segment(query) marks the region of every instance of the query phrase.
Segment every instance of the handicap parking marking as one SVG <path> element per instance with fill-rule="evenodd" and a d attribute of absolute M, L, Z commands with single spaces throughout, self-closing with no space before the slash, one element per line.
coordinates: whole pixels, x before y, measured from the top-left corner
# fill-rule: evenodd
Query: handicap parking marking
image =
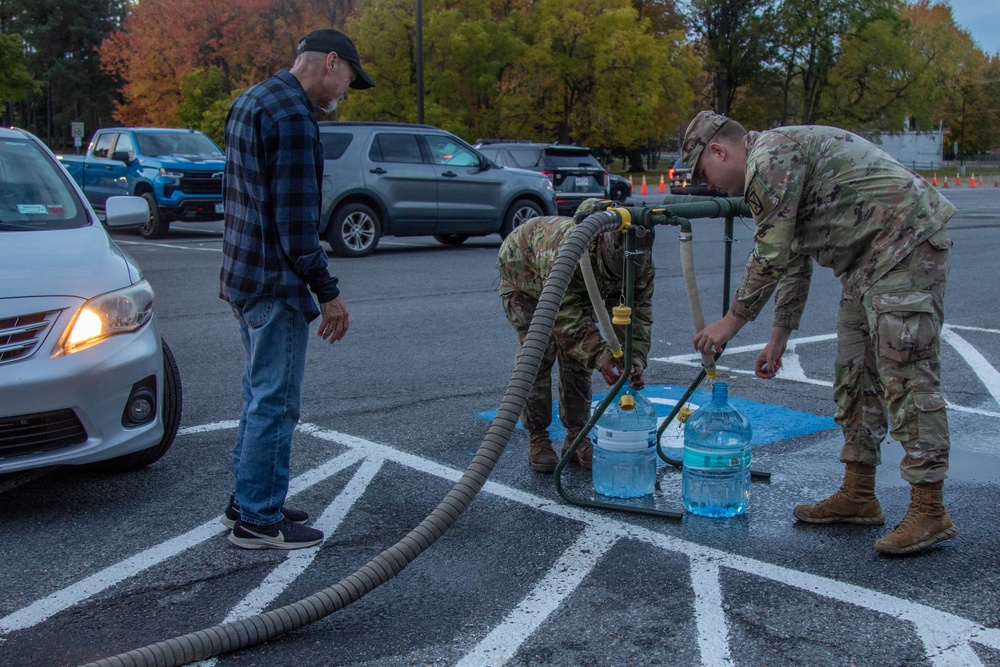
<path fill-rule="evenodd" d="M 774 443 L 791 438 L 838 427 L 832 418 L 770 404 L 741 399 L 730 394 L 729 401 L 732 406 L 742 412 L 750 421 L 753 432 L 751 446 L 755 447 Z M 673 385 L 646 385 L 641 394 L 654 404 L 660 425 L 688 389 Z M 676 419 L 664 432 L 660 442 L 663 447 L 682 447 L 683 425 Z M 555 443 L 565 438 L 566 430 L 558 417 L 558 401 L 553 401 L 553 421 L 548 433 Z M 692 393 L 687 406 L 694 411 L 711 400 L 711 393 L 697 390 Z M 497 409 L 477 414 L 480 418 L 492 421 L 497 415 Z M 595 405 L 606 396 L 606 392 L 593 395 Z M 516 427 L 525 430 L 519 419 Z"/>

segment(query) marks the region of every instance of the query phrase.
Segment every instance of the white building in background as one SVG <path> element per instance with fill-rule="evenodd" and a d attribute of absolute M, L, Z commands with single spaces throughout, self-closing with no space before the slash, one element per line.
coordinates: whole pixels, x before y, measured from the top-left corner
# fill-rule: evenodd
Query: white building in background
<path fill-rule="evenodd" d="M 917 131 L 905 130 L 901 132 L 885 132 L 870 136 L 869 139 L 875 143 L 897 160 L 911 169 L 937 169 L 942 167 L 942 160 L 944 134 L 943 127 L 936 131 Z"/>

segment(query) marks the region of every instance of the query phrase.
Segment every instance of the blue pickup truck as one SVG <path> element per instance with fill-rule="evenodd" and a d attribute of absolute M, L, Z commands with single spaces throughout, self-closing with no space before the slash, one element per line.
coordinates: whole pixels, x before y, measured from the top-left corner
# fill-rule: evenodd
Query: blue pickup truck
<path fill-rule="evenodd" d="M 223 152 L 208 136 L 195 130 L 160 128 L 108 128 L 96 131 L 84 156 L 64 155 L 58 157 L 70 174 L 80 185 L 94 209 L 102 214 L 107 197 L 118 195 L 134 195 L 146 198 L 151 210 L 150 222 L 139 230 L 147 238 L 164 238 L 172 221 L 194 222 L 220 220 L 223 212 L 222 194 Z"/>

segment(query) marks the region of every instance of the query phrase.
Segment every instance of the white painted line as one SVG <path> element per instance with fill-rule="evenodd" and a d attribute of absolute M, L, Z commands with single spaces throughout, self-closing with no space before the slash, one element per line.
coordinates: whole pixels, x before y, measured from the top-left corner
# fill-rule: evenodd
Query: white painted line
<path fill-rule="evenodd" d="M 232 609 L 222 623 L 227 623 L 246 618 L 260 613 L 294 582 L 314 561 L 323 544 L 311 548 L 289 552 L 286 560 L 281 563 L 266 577 L 262 583 L 249 593 Z M 363 494 L 382 466 L 383 460 L 372 457 L 364 460 L 343 490 L 330 504 L 313 526 L 324 533 L 323 543 L 336 531 L 353 505 Z M 214 667 L 218 662 L 217 657 L 194 663 L 198 667 Z"/>
<path fill-rule="evenodd" d="M 502 665 L 514 656 L 518 649 L 577 588 L 598 562 L 617 541 L 617 531 L 588 526 L 514 610 L 477 645 L 457 663 L 455 667 L 481 667 L 485 665 Z"/>
<path fill-rule="evenodd" d="M 177 537 L 172 538 L 101 570 L 79 581 L 49 595 L 0 619 L 0 635 L 32 627 L 58 613 L 90 598 L 117 584 L 217 535 L 226 529 L 218 523 L 217 517 Z M 348 451 L 336 457 L 313 471 L 292 480 L 288 495 L 290 497 L 356 463 L 364 457 L 364 452 Z"/>
<path fill-rule="evenodd" d="M 181 246 L 164 243 L 150 242 L 136 242 L 117 240 L 115 244 L 122 245 L 153 246 L 165 248 L 185 250 L 195 250 L 222 253 L 222 248 L 207 248 L 192 246 Z"/>
<path fill-rule="evenodd" d="M 698 635 L 698 643 L 701 655 L 701 664 L 706 667 L 729 667 L 732 663 L 728 647 L 728 624 L 724 611 L 718 565 L 713 559 L 691 558 L 691 576 L 694 593 L 694 612 Z"/>
<path fill-rule="evenodd" d="M 1000 374 L 978 350 L 955 332 L 949 327 L 944 327 L 941 336 L 943 341 L 951 345 L 965 360 L 980 379 L 996 402 L 1000 405 Z"/>
<path fill-rule="evenodd" d="M 993 329 L 980 327 L 960 325 L 944 324 L 945 328 L 973 331 L 989 333 L 1000 334 L 1000 329 Z"/>
<path fill-rule="evenodd" d="M 710 548 L 547 498 L 543 498 L 515 488 L 487 481 L 483 491 L 553 515 L 578 522 L 595 531 L 596 546 L 609 545 L 612 537 L 636 539 L 664 550 L 685 555 L 695 563 L 714 562 L 719 568 L 724 567 L 805 591 L 818 596 L 852 605 L 913 623 L 929 659 L 938 667 L 951 664 L 951 660 L 961 660 L 964 667 L 982 667 L 974 651 L 963 647 L 973 642 L 1000 651 L 1000 629 L 990 628 L 948 612 L 877 591 Z M 147 553 L 159 553 L 162 545 L 124 561 L 0 620 L 0 633 L 30 627 L 125 578 L 118 571 Z M 352 455 L 357 460 L 367 455 L 383 458 L 431 475 L 454 481 L 462 475 L 461 471 L 367 440 L 304 423 L 299 430 L 327 441 L 339 443 L 353 450 L 337 458 L 345 461 Z M 163 544 L 170 545 L 211 524 L 206 525 Z M 89 587 L 94 590 L 80 597 L 76 589 Z M 692 570 L 692 577 L 706 577 L 705 570 L 697 573 Z M 109 578 L 115 579 L 98 587 L 97 582 Z M 53 598 L 61 599 L 59 606 L 47 601 Z M 212 524 L 213 535 L 221 530 Z M 714 667 L 703 658 L 704 667 Z"/>
<path fill-rule="evenodd" d="M 789 349 L 801 344 L 806 344 L 819 342 L 823 342 L 836 339 L 837 334 L 833 333 L 799 338 L 788 341 L 787 346 Z M 689 353 L 687 354 L 675 355 L 668 357 L 659 357 L 650 360 L 670 363 L 677 363 L 688 362 L 698 360 L 700 366 L 700 353 Z M 724 355 L 734 354 L 748 352 L 757 352 L 761 350 L 765 347 L 766 343 L 761 343 L 735 347 L 731 346 L 726 348 Z"/>

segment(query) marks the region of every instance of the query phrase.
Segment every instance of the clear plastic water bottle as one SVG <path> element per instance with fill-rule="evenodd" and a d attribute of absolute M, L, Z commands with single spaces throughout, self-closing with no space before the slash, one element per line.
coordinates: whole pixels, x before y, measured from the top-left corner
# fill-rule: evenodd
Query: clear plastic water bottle
<path fill-rule="evenodd" d="M 591 433 L 593 445 L 592 475 L 595 491 L 603 495 L 624 498 L 638 497 L 652 493 L 655 484 L 656 462 L 656 432 L 658 423 L 654 404 L 626 384 L 597 421 Z"/>
<path fill-rule="evenodd" d="M 731 517 L 741 514 L 747 509 L 749 498 L 752 429 L 749 420 L 728 402 L 728 388 L 726 383 L 718 382 L 713 385 L 712 401 L 689 416 L 684 428 L 683 470 L 682 475 L 682 498 L 685 509 L 697 515 L 713 517 Z"/>

